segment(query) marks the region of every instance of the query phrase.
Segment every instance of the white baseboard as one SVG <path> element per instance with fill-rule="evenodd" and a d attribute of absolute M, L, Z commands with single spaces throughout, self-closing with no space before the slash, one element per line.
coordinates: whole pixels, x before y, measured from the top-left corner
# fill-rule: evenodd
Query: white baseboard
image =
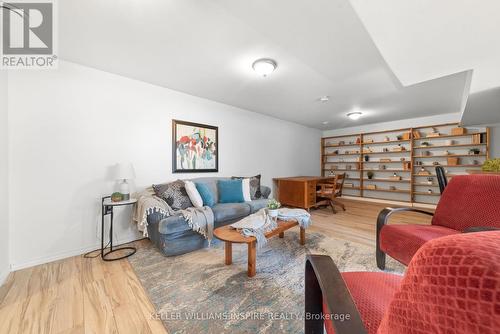
<path fill-rule="evenodd" d="M 93 250 L 100 249 L 100 242 L 89 246 L 82 247 L 66 251 L 40 257 L 24 262 L 15 263 L 11 265 L 11 270 L 14 271 L 23 269 L 47 263 L 63 259 L 70 257 L 81 255 Z M 116 240 L 112 244 L 117 245 L 137 240 L 137 235 L 132 235 Z"/>
<path fill-rule="evenodd" d="M 368 202 L 379 203 L 394 205 L 410 207 L 416 207 L 434 209 L 436 208 L 436 205 L 434 204 L 414 203 L 412 204 L 408 202 L 396 201 L 390 200 L 376 199 L 364 197 L 357 197 L 353 196 L 343 195 L 341 198 L 352 200 Z"/>

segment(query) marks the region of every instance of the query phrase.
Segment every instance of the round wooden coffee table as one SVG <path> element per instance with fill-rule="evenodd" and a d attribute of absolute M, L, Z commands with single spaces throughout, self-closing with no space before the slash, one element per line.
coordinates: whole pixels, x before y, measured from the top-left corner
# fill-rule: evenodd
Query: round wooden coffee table
<path fill-rule="evenodd" d="M 248 246 L 248 277 L 253 277 L 256 273 L 256 237 L 245 237 L 237 230 L 228 225 L 214 229 L 214 236 L 225 242 L 225 264 L 228 265 L 232 264 L 232 243 L 246 243 Z M 284 238 L 284 231 L 299 225 L 297 221 L 284 221 L 278 220 L 278 227 L 275 229 L 265 234 L 266 238 L 268 239 L 278 234 L 280 238 Z M 300 226 L 300 244 L 305 245 L 305 230 Z"/>

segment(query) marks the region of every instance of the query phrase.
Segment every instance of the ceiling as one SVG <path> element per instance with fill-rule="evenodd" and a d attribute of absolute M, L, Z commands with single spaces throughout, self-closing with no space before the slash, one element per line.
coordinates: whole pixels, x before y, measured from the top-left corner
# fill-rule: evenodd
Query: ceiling
<path fill-rule="evenodd" d="M 349 1 L 345 0 L 316 0 L 313 4 L 305 0 L 244 1 L 240 0 L 124 0 L 119 2 L 99 0 L 65 0 L 58 2 L 59 20 L 59 54 L 62 59 L 268 115 L 321 129 L 328 129 L 461 111 L 462 100 L 469 76 L 464 70 L 468 68 L 453 68 L 451 72 L 444 71 L 437 76 L 423 76 L 400 82 L 384 59 Z M 278 63 L 278 69 L 267 78 L 258 77 L 251 67 L 252 61 L 263 57 L 274 58 Z M 365 116 L 354 123 L 344 115 L 356 107 L 364 111 Z M 324 95 L 330 96 L 329 103 L 318 102 L 318 98 Z"/>

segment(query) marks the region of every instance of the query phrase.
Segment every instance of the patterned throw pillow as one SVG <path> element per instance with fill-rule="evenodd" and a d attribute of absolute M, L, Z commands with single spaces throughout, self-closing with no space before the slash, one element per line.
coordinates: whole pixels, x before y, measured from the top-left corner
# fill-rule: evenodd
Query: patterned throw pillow
<path fill-rule="evenodd" d="M 251 199 L 254 200 L 259 199 L 263 196 L 262 195 L 260 188 L 261 180 L 261 176 L 260 174 L 252 177 L 248 177 L 250 180 L 250 189 Z M 246 177 L 237 177 L 233 176 L 232 179 L 243 179 Z"/>
<path fill-rule="evenodd" d="M 186 191 L 185 186 L 183 181 L 177 179 L 177 181 L 165 184 L 153 185 L 154 190 L 156 195 L 165 201 L 172 209 L 176 210 L 185 209 L 189 207 L 193 206 Z"/>

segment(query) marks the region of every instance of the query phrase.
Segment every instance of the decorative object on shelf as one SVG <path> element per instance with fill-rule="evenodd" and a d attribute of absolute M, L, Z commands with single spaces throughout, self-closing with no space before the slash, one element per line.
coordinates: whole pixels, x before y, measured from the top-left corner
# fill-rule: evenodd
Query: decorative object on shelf
<path fill-rule="evenodd" d="M 369 161 L 369 156 L 367 155 L 364 156 L 364 161 L 367 162 Z"/>
<path fill-rule="evenodd" d="M 367 174 L 368 179 L 371 179 L 369 180 L 373 179 L 374 173 L 372 171 L 368 171 Z"/>
<path fill-rule="evenodd" d="M 403 136 L 401 135 L 397 135 L 396 138 L 398 140 L 403 140 Z"/>
<path fill-rule="evenodd" d="M 390 177 L 391 180 L 398 180 L 398 181 L 402 179 L 402 177 L 398 175 L 396 174 L 398 173 L 394 173 L 393 176 Z"/>
<path fill-rule="evenodd" d="M 339 141 L 338 145 L 341 146 L 341 145 L 345 145 L 345 141 Z"/>
<path fill-rule="evenodd" d="M 389 142 L 390 141 L 390 137 L 386 136 L 385 135 L 384 140 L 385 142 Z"/>
<path fill-rule="evenodd" d="M 469 150 L 469 154 L 476 155 L 480 154 L 481 152 L 482 151 L 478 148 L 473 148 Z"/>
<path fill-rule="evenodd" d="M 334 176 L 335 174 L 333 170 L 330 170 L 329 172 L 329 176 Z"/>
<path fill-rule="evenodd" d="M 450 152 L 447 150 L 446 149 L 443 153 L 443 155 L 450 155 Z"/>
<path fill-rule="evenodd" d="M 432 194 L 433 192 L 433 190 L 432 189 L 428 189 L 427 192 L 428 194 Z"/>
<path fill-rule="evenodd" d="M 407 171 L 410 170 L 411 170 L 411 162 L 403 162 L 403 170 Z"/>
<path fill-rule="evenodd" d="M 422 156 L 431 156 L 431 151 L 422 151 Z"/>
<path fill-rule="evenodd" d="M 459 158 L 457 157 L 448 157 L 447 159 L 447 163 L 448 165 L 452 165 L 454 166 L 459 164 Z"/>
<path fill-rule="evenodd" d="M 457 128 L 452 128 L 451 131 L 451 135 L 465 135 L 467 131 L 465 128 L 461 127 L 455 127 Z"/>
<path fill-rule="evenodd" d="M 371 138 L 366 138 L 368 139 L 364 139 L 364 143 L 372 143 L 375 141 Z"/>
<path fill-rule="evenodd" d="M 437 161 L 433 161 L 432 164 L 436 166 L 436 165 L 440 165 L 441 164 Z"/>
<path fill-rule="evenodd" d="M 389 186 L 389 190 L 396 190 L 396 187 L 394 186 Z"/>
<path fill-rule="evenodd" d="M 377 188 L 378 187 L 374 184 L 369 184 L 364 187 L 367 189 L 372 190 L 376 190 Z"/>
<path fill-rule="evenodd" d="M 335 150 L 331 153 L 334 155 L 338 155 L 339 154 L 339 150 Z"/>
<path fill-rule="evenodd" d="M 407 131 L 409 132 L 405 132 L 403 135 L 402 139 L 405 140 L 409 140 L 411 137 L 411 132 Z"/>
<path fill-rule="evenodd" d="M 455 143 L 455 141 L 451 139 L 449 139 L 445 141 L 445 145 L 450 146 L 454 145 Z"/>
<path fill-rule="evenodd" d="M 440 135 L 439 131 L 436 129 L 438 128 L 432 127 L 432 132 L 428 133 L 426 137 L 430 138 L 439 137 Z"/>
<path fill-rule="evenodd" d="M 353 145 L 355 143 L 353 141 L 349 141 L 349 145 Z"/>
<path fill-rule="evenodd" d="M 379 165 L 378 168 L 380 170 L 385 170 L 386 168 L 386 166 L 384 165 Z"/>
<path fill-rule="evenodd" d="M 204 172 L 218 172 L 218 127 L 214 126 L 182 121 L 172 120 L 172 155 L 173 173 Z"/>
<path fill-rule="evenodd" d="M 401 162 L 405 162 L 406 160 L 406 158 L 405 157 L 401 157 L 400 160 Z"/>
<path fill-rule="evenodd" d="M 426 141 L 422 142 L 421 145 L 422 147 L 426 147 L 430 146 L 430 143 Z"/>
<path fill-rule="evenodd" d="M 422 161 L 418 160 L 419 161 L 415 161 L 415 165 L 419 165 L 417 166 L 422 165 Z"/>
<path fill-rule="evenodd" d="M 358 137 L 356 139 L 356 144 L 360 144 L 361 143 L 361 139 L 362 138 Z"/>
<path fill-rule="evenodd" d="M 383 158 L 379 159 L 379 162 L 389 162 L 393 161 L 389 158 Z"/>
<path fill-rule="evenodd" d="M 427 180 L 427 184 L 431 185 L 435 182 L 434 181 L 433 177 L 428 177 Z"/>
<path fill-rule="evenodd" d="M 118 192 L 114 192 L 111 196 L 111 201 L 114 202 L 118 202 L 123 201 L 123 196 L 122 194 Z"/>
<path fill-rule="evenodd" d="M 344 187 L 349 188 L 353 188 L 354 186 L 354 184 L 352 183 L 344 183 Z"/>
<path fill-rule="evenodd" d="M 418 139 L 421 138 L 421 135 L 419 131 L 417 130 L 413 130 L 413 137 L 414 139 Z"/>
<path fill-rule="evenodd" d="M 383 152 L 389 152 L 389 149 L 385 147 L 383 148 Z"/>
<path fill-rule="evenodd" d="M 500 158 L 496 158 L 492 159 L 486 160 L 482 166 L 482 171 L 487 172 L 500 172 Z"/>
<path fill-rule="evenodd" d="M 418 175 L 430 175 L 432 174 L 423 167 L 422 166 L 418 173 Z"/>
<path fill-rule="evenodd" d="M 115 165 L 115 180 L 121 180 L 122 182 L 120 185 L 120 190 L 119 190 L 123 197 L 122 200 L 130 200 L 130 192 L 129 185 L 127 181 L 135 179 L 135 172 L 132 163 L 120 163 Z"/>

